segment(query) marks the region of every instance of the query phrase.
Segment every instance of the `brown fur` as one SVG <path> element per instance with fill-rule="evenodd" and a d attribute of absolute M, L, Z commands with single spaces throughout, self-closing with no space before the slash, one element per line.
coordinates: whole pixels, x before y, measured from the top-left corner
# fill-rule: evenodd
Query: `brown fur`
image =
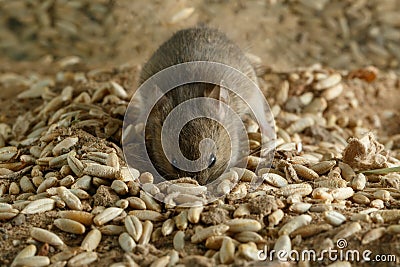
<path fill-rule="evenodd" d="M 148 154 L 157 170 L 167 179 L 172 179 L 189 176 L 194 177 L 201 184 L 205 184 L 218 178 L 228 165 L 230 158 L 237 159 L 243 141 L 237 136 L 229 136 L 224 126 L 231 130 L 237 127 L 230 122 L 231 118 L 225 118 L 222 114 L 219 123 L 211 119 L 205 118 L 194 119 L 185 125 L 179 135 L 179 147 L 165 147 L 173 151 L 180 149 L 185 157 L 192 160 L 201 159 L 202 166 L 207 166 L 210 156 L 214 151 L 216 158 L 216 164 L 199 172 L 185 172 L 174 167 L 165 156 L 161 142 L 161 136 L 162 124 L 172 110 L 181 103 L 189 99 L 201 97 L 215 97 L 213 89 L 214 85 L 201 83 L 194 83 L 178 87 L 164 95 L 151 112 L 147 122 L 146 131 L 146 145 Z M 223 34 L 216 30 L 204 27 L 187 29 L 177 32 L 159 48 L 143 67 L 140 79 L 142 83 L 158 72 L 170 66 L 191 61 L 207 61 L 223 63 L 239 70 L 244 73 L 257 84 L 256 76 L 252 67 L 240 49 Z M 216 150 L 210 147 L 206 147 L 202 159 L 198 144 L 205 138 L 213 139 L 216 145 Z M 237 98 L 233 97 L 228 105 L 237 108 L 237 112 L 241 115 L 249 111 L 245 108 L 241 108 Z M 196 108 L 202 109 L 206 112 L 216 113 L 217 109 L 210 106 Z M 169 146 L 170 141 L 165 144 Z"/>

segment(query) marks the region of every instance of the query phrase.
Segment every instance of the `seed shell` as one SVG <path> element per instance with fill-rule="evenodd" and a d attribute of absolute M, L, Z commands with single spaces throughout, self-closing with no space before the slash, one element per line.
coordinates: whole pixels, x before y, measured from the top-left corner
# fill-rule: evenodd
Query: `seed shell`
<path fill-rule="evenodd" d="M 346 217 L 340 213 L 336 211 L 328 211 L 324 213 L 324 217 L 327 222 L 334 226 L 336 226 L 340 225 L 346 221 Z"/>
<path fill-rule="evenodd" d="M 195 243 L 199 243 L 207 239 L 208 237 L 213 236 L 218 236 L 222 235 L 229 230 L 229 226 L 221 224 L 220 225 L 212 226 L 202 229 L 197 230 L 193 236 L 191 238 L 191 242 L 197 244 Z"/>
<path fill-rule="evenodd" d="M 150 240 L 153 229 L 153 223 L 151 221 L 147 220 L 143 223 L 143 229 L 142 234 L 138 242 L 141 245 L 147 245 Z"/>
<path fill-rule="evenodd" d="M 118 241 L 122 249 L 126 252 L 132 252 L 136 245 L 135 241 L 133 239 L 127 232 L 124 232 L 119 236 Z"/>
<path fill-rule="evenodd" d="M 360 224 L 358 222 L 354 222 L 349 224 L 347 226 L 347 223 L 345 228 L 344 228 L 335 235 L 333 239 L 336 241 L 339 239 L 345 239 L 353 235 L 358 232 L 362 229 Z"/>
<path fill-rule="evenodd" d="M 173 243 L 174 249 L 178 251 L 183 251 L 185 246 L 185 240 L 184 242 L 185 233 L 182 231 L 177 231 L 175 235 L 174 234 Z"/>
<path fill-rule="evenodd" d="M 33 214 L 40 213 L 54 209 L 55 202 L 53 199 L 49 198 L 42 198 L 44 199 L 40 199 L 33 201 L 26 206 L 21 212 L 23 214 Z"/>
<path fill-rule="evenodd" d="M 123 212 L 123 209 L 115 207 L 109 207 L 111 208 L 107 208 L 93 218 L 93 222 L 97 225 L 101 226 L 117 217 L 118 216 Z"/>
<path fill-rule="evenodd" d="M 142 224 L 138 218 L 136 216 L 132 215 L 128 215 L 125 219 L 124 221 L 126 230 L 132 237 L 136 242 L 138 242 L 143 232 L 143 228 Z"/>
<path fill-rule="evenodd" d="M 29 256 L 31 257 L 26 257 L 20 258 L 15 261 L 15 266 L 19 266 L 36 267 L 48 266 L 50 263 L 50 259 L 46 256 Z"/>
<path fill-rule="evenodd" d="M 36 253 L 37 249 L 35 245 L 31 244 L 30 244 L 20 251 L 14 259 L 12 263 L 11 262 L 11 267 L 13 267 L 17 266 L 17 261 L 20 259 L 34 256 Z"/>
<path fill-rule="evenodd" d="M 231 238 L 229 237 L 224 237 L 222 243 L 219 255 L 221 263 L 226 264 L 232 263 L 234 261 L 235 247 L 235 246 Z"/>
<path fill-rule="evenodd" d="M 312 217 L 309 215 L 300 215 L 287 222 L 279 231 L 279 235 L 288 235 L 299 228 L 308 224 L 312 221 Z"/>
<path fill-rule="evenodd" d="M 276 241 L 274 246 L 274 250 L 277 251 L 287 251 L 286 256 L 282 257 L 285 258 L 287 258 L 287 256 L 289 253 L 291 249 L 291 241 L 289 236 L 285 234 L 281 235 L 280 235 L 278 239 Z"/>
<path fill-rule="evenodd" d="M 62 186 L 57 188 L 57 192 L 59 196 L 66 204 L 70 209 L 75 210 L 82 210 L 82 204 L 79 198 L 66 188 Z"/>
<path fill-rule="evenodd" d="M 259 259 L 259 251 L 256 244 L 252 242 L 251 242 L 244 244 L 240 244 L 238 248 L 238 254 L 246 259 L 250 261 L 258 261 Z"/>
<path fill-rule="evenodd" d="M 88 226 L 92 225 L 94 215 L 90 213 L 83 211 L 70 210 L 66 210 L 64 211 L 59 211 L 59 213 L 58 213 L 61 218 L 70 219 L 78 222 L 83 224 L 84 225 Z"/>
<path fill-rule="evenodd" d="M 281 194 L 286 197 L 296 194 L 303 196 L 305 196 L 309 195 L 313 191 L 312 186 L 307 183 L 303 183 L 299 184 L 288 184 L 287 186 L 280 188 L 280 194 Z"/>
<path fill-rule="evenodd" d="M 255 232 L 259 231 L 262 227 L 260 223 L 257 221 L 252 219 L 248 219 L 236 218 L 237 219 L 232 219 L 225 222 L 229 227 L 229 231 L 234 232 L 238 232 L 251 231 Z"/>
<path fill-rule="evenodd" d="M 172 233 L 175 227 L 175 221 L 172 219 L 167 219 L 163 224 L 161 230 L 163 235 L 166 236 Z"/>
<path fill-rule="evenodd" d="M 364 245 L 381 238 L 385 233 L 386 232 L 386 228 L 384 227 L 378 227 L 380 228 L 376 228 L 369 231 L 365 234 L 361 242 Z"/>
<path fill-rule="evenodd" d="M 299 164 L 294 164 L 292 165 L 296 172 L 298 176 L 299 176 L 308 180 L 314 180 L 318 178 L 319 177 L 318 173 L 317 173 L 311 169 Z"/>
<path fill-rule="evenodd" d="M 71 258 L 68 262 L 68 267 L 75 267 L 89 265 L 96 261 L 98 258 L 98 256 L 96 252 L 94 252 L 88 251 L 90 252 L 83 252 Z"/>
<path fill-rule="evenodd" d="M 97 164 L 93 164 L 86 166 L 83 171 L 84 174 L 92 176 L 101 177 L 99 178 L 115 179 L 118 172 L 115 168 L 108 166 Z"/>
<path fill-rule="evenodd" d="M 61 218 L 54 220 L 54 225 L 61 230 L 67 232 L 75 234 L 83 234 L 85 231 L 86 230 L 84 225 L 76 221 L 69 219 Z"/>
<path fill-rule="evenodd" d="M 129 215 L 133 215 L 137 217 L 139 220 L 144 221 L 146 220 L 155 221 L 155 222 L 164 220 L 164 216 L 159 212 L 150 210 L 134 210 L 129 212 Z"/>
<path fill-rule="evenodd" d="M 187 216 L 188 221 L 193 224 L 197 224 L 198 223 L 200 219 L 200 215 L 202 212 L 204 208 L 203 206 L 199 206 L 197 207 L 193 207 L 189 208 Z"/>
<path fill-rule="evenodd" d="M 273 173 L 266 173 L 262 175 L 262 178 L 268 183 L 272 185 L 280 188 L 283 187 L 287 186 L 288 184 L 287 180 L 283 177 L 277 174 Z"/>
<path fill-rule="evenodd" d="M 45 243 L 49 243 L 50 245 L 59 246 L 63 246 L 64 244 L 64 242 L 55 234 L 47 230 L 35 227 L 33 227 L 30 232 L 32 237 L 37 240 Z"/>
<path fill-rule="evenodd" d="M 81 248 L 86 251 L 92 251 L 96 250 L 96 249 L 100 243 L 102 236 L 101 232 L 98 229 L 94 228 L 86 235 L 81 244 Z"/>

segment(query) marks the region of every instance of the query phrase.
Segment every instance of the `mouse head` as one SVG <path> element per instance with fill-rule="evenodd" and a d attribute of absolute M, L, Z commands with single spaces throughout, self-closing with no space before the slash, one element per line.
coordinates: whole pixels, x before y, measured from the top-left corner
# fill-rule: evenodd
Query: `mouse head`
<path fill-rule="evenodd" d="M 179 134 L 179 151 L 171 149 L 170 163 L 176 172 L 181 176 L 189 176 L 195 178 L 201 184 L 207 184 L 220 176 L 225 170 L 230 162 L 232 153 L 231 138 L 226 130 L 221 123 L 209 118 L 198 118 L 192 120 L 185 124 Z"/>
<path fill-rule="evenodd" d="M 229 102 L 229 94 L 227 90 L 219 86 L 203 85 L 201 91 L 203 101 L 198 101 L 194 98 L 189 99 L 186 106 L 181 103 L 174 103 L 175 98 L 171 96 L 164 96 L 156 105 L 149 118 L 146 134 L 146 145 L 149 156 L 157 170 L 167 179 L 175 179 L 181 177 L 192 177 L 203 185 L 207 184 L 218 178 L 228 166 L 233 164 L 239 154 L 239 146 L 240 140 L 230 117 L 226 110 L 226 106 Z M 190 90 L 197 90 L 200 85 L 186 85 L 179 88 L 177 94 Z M 206 101 L 207 97 L 212 99 L 214 101 Z"/>

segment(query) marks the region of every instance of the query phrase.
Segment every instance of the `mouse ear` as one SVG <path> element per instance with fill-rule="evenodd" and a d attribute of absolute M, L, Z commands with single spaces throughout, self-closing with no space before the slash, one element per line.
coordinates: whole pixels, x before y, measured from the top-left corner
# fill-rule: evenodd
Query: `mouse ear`
<path fill-rule="evenodd" d="M 224 82 L 225 81 L 221 80 L 220 84 L 215 85 L 214 87 L 210 89 L 205 92 L 205 96 L 208 97 L 213 98 L 220 101 L 220 103 L 225 103 L 223 104 L 229 105 L 230 101 L 230 98 L 229 91 L 225 85 L 224 87 Z M 221 107 L 219 108 L 222 108 L 222 105 L 220 105 Z"/>
<path fill-rule="evenodd" d="M 217 110 L 219 116 L 224 117 L 225 117 L 225 109 L 223 108 L 223 104 L 229 105 L 230 99 L 229 92 L 227 91 L 229 90 L 224 87 L 224 82 L 222 79 L 219 85 L 218 84 L 208 90 L 206 90 L 205 95 L 207 97 L 213 98 L 219 101 L 218 103 Z"/>
<path fill-rule="evenodd" d="M 220 84 L 217 84 L 213 87 L 207 90 L 206 91 L 204 95 L 207 97 L 213 98 L 222 102 L 228 105 L 229 103 L 229 94 L 228 89 L 224 86 L 224 82 L 225 81 L 221 80 Z"/>

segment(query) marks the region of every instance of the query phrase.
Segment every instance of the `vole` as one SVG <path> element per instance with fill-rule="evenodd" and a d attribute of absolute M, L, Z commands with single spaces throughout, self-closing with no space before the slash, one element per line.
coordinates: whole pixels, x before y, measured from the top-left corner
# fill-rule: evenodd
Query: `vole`
<path fill-rule="evenodd" d="M 247 140 L 243 140 L 243 135 L 236 128 L 240 127 L 233 122 L 232 118 L 217 101 L 202 102 L 191 107 L 193 109 L 184 111 L 170 122 L 177 125 L 198 111 L 206 116 L 201 118 L 196 118 L 185 123 L 182 128 L 168 131 L 162 135 L 165 139 L 164 148 L 161 141 L 162 129 L 169 114 L 181 104 L 186 101 L 204 97 L 210 98 L 228 104 L 242 119 L 244 114 L 250 113 L 247 106 L 243 104 L 241 100 L 222 86 L 208 83 L 198 82 L 179 86 L 165 94 L 153 108 L 148 118 L 145 129 L 145 139 L 148 156 L 159 173 L 166 179 L 175 179 L 181 177 L 192 177 L 203 185 L 210 183 L 220 176 L 225 170 L 241 157 L 245 156 L 242 148 L 247 146 Z M 143 66 L 140 77 L 140 83 L 144 83 L 148 79 L 155 74 L 170 67 L 178 64 L 197 61 L 214 62 L 225 64 L 243 73 L 257 86 L 257 76 L 249 61 L 239 47 L 218 30 L 206 27 L 196 27 L 178 31 L 173 36 L 160 46 Z M 184 163 L 185 160 L 178 157 L 180 151 L 191 164 Z M 246 88 L 236 88 L 245 94 L 251 91 Z M 178 143 L 174 143 L 172 139 L 178 136 Z M 151 90 L 160 90 L 159 88 L 149 89 L 148 94 L 152 94 Z M 213 119 L 208 118 L 207 114 L 215 117 Z"/>

